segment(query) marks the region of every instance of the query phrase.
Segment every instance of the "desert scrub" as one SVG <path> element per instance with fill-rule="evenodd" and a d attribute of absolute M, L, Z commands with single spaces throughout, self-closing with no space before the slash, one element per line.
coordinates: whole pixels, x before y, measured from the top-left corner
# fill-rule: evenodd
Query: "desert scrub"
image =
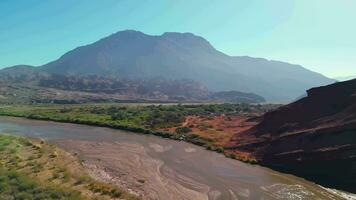
<path fill-rule="evenodd" d="M 141 105 L 103 104 L 86 104 L 82 105 L 21 105 L 4 107 L 0 108 L 0 115 L 8 116 L 27 117 L 25 118 L 35 119 L 50 120 L 62 122 L 68 122 L 109 127 L 141 132 L 148 130 L 152 131 L 170 127 L 177 127 L 184 121 L 185 117 L 191 115 L 209 117 L 220 115 L 231 115 L 245 113 L 262 113 L 277 107 L 272 105 L 259 105 L 237 104 L 212 104 L 190 105 Z M 210 128 L 208 127 L 200 127 L 203 128 Z"/>
<path fill-rule="evenodd" d="M 18 172 L 13 170 L 8 170 L 0 167 L 0 199 L 17 199 L 21 200 L 42 199 L 49 199 L 47 200 L 56 199 L 69 199 L 67 200 L 84 199 L 78 191 L 70 191 L 66 190 L 56 187 L 46 186 L 34 180 L 29 176 L 23 173 Z"/>
<path fill-rule="evenodd" d="M 0 146 L 1 150 L 0 157 L 0 199 L 17 199 L 21 200 L 40 199 L 63 199 L 67 200 L 94 199 L 110 199 L 118 197 L 121 199 L 138 199 L 126 191 L 109 184 L 99 182 L 94 180 L 87 174 L 77 158 L 64 151 L 42 141 L 30 140 L 25 138 L 6 135 L 0 135 Z M 101 192 L 94 192 L 90 186 L 94 183 L 103 187 L 98 187 Z"/>
<path fill-rule="evenodd" d="M 228 119 L 235 115 L 255 116 L 276 108 L 280 105 L 269 104 L 263 105 L 235 104 L 221 104 L 171 105 L 150 105 L 128 104 L 75 104 L 71 105 L 49 104 L 42 104 L 38 105 L 17 105 L 4 107 L 0 108 L 0 115 L 9 116 L 25 117 L 30 119 L 47 120 L 106 127 L 130 131 L 139 133 L 156 135 L 160 137 L 186 141 L 201 146 L 203 146 L 210 150 L 214 150 L 220 153 L 224 153 L 223 148 L 226 144 L 224 139 L 228 139 L 229 135 L 224 133 L 223 129 L 218 129 L 214 130 L 211 124 L 200 123 L 195 125 L 203 135 L 197 131 L 194 133 L 192 129 L 195 126 L 187 127 L 183 125 L 186 119 L 192 116 L 213 119 L 217 116 L 224 116 Z M 55 159 L 55 154 L 49 156 Z"/>

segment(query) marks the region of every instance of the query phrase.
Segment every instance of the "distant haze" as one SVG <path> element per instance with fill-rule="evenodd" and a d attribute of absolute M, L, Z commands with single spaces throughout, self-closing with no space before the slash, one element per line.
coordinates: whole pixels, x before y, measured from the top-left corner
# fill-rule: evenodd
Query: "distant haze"
<path fill-rule="evenodd" d="M 17 1 L 0 1 L 0 68 L 20 64 L 41 65 L 56 59 L 69 50 L 79 46 L 91 43 L 119 30 L 134 29 L 153 35 L 160 35 L 165 32 L 189 32 L 202 36 L 211 42 L 214 47 L 223 52 L 233 56 L 248 56 L 279 60 L 302 65 L 309 69 L 331 77 L 352 75 L 356 73 L 356 42 L 355 37 L 356 29 L 354 25 L 356 1 L 352 0 L 274 0 L 270 1 L 252 0 L 233 0 L 217 1 L 195 0 L 190 2 L 174 0 L 156 0 L 152 1 L 130 0 L 111 0 L 91 1 L 79 0 L 74 3 L 70 0 L 52 1 L 35 0 Z"/>
<path fill-rule="evenodd" d="M 303 94 L 309 88 L 333 83 L 335 81 L 322 75 L 306 69 L 299 65 L 295 65 L 279 61 L 271 61 L 266 59 L 243 56 L 229 56 L 217 50 L 205 38 L 189 33 L 168 32 L 158 36 L 149 35 L 135 30 L 128 30 L 115 33 L 94 43 L 76 48 L 66 53 L 58 59 L 40 67 L 34 68 L 30 66 L 18 66 L 1 70 L 2 74 L 12 74 L 18 77 L 20 73 L 30 74 L 31 71 L 43 73 L 67 75 L 97 75 L 127 79 L 143 80 L 148 79 L 161 79 L 180 80 L 187 79 L 197 81 L 214 91 L 239 91 L 261 95 L 271 102 L 287 102 L 293 100 Z"/>
<path fill-rule="evenodd" d="M 356 79 L 356 75 L 352 76 L 348 76 L 336 77 L 334 79 L 338 80 L 339 81 L 345 81 L 353 79 Z"/>

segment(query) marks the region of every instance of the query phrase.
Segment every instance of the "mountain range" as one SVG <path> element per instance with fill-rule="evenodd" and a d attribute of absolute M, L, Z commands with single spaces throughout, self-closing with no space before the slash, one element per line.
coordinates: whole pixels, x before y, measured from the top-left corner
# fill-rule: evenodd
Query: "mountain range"
<path fill-rule="evenodd" d="M 91 44 L 73 49 L 54 61 L 44 65 L 35 67 L 23 65 L 7 68 L 0 71 L 0 76 L 8 75 L 15 76 L 34 74 L 54 74 L 67 76 L 94 75 L 117 78 L 128 80 L 149 80 L 156 79 L 177 80 L 190 80 L 198 82 L 214 92 L 231 91 L 237 91 L 245 93 L 252 93 L 262 96 L 270 102 L 286 102 L 291 101 L 300 96 L 309 88 L 333 83 L 334 80 L 306 69 L 300 66 L 282 62 L 244 56 L 229 56 L 217 50 L 205 39 L 190 33 L 175 33 L 171 32 L 156 36 L 148 35 L 138 31 L 128 30 L 118 32 Z"/>

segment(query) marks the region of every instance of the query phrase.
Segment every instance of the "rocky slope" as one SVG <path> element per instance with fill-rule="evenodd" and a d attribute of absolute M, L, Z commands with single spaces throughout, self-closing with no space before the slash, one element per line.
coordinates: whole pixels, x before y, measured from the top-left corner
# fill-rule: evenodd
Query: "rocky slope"
<path fill-rule="evenodd" d="M 231 149 L 250 152 L 263 164 L 286 171 L 293 172 L 304 177 L 315 180 L 329 186 L 337 187 L 356 192 L 356 84 L 356 79 L 348 81 L 340 82 L 327 86 L 311 89 L 307 91 L 308 96 L 291 104 L 282 107 L 274 111 L 267 113 L 261 117 L 253 120 L 259 121 L 258 125 L 242 133 L 235 135 L 230 144 Z"/>
<path fill-rule="evenodd" d="M 184 79 L 180 80 L 172 80 L 161 78 L 142 80 L 121 79 L 107 76 L 89 75 L 82 76 L 78 75 L 52 75 L 41 72 L 32 72 L 26 67 L 20 67 L 24 73 L 14 73 L 3 70 L 7 73 L 0 73 L 0 103 L 10 104 L 19 103 L 79 103 L 102 102 L 202 102 L 247 103 L 260 103 L 265 102 L 265 99 L 259 95 L 234 91 L 216 93 L 209 90 L 199 82 Z M 226 93 L 230 95 L 222 95 Z"/>
<path fill-rule="evenodd" d="M 160 77 L 177 80 L 188 79 L 199 82 L 206 86 L 213 91 L 228 91 L 232 90 L 258 94 L 271 101 L 290 101 L 303 94 L 305 90 L 309 88 L 332 83 L 334 81 L 319 74 L 308 70 L 298 65 L 258 58 L 229 56 L 217 50 L 205 39 L 190 33 L 167 33 L 157 36 L 148 35 L 141 32 L 128 30 L 115 33 L 92 44 L 80 47 L 70 51 L 54 61 L 39 67 L 39 71 L 52 74 L 73 75 L 108 75 L 128 79 L 150 79 Z"/>

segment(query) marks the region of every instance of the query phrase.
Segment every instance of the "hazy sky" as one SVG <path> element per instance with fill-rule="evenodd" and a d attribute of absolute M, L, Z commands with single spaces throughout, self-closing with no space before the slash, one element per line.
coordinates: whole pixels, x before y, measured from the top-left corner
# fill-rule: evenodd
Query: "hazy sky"
<path fill-rule="evenodd" d="M 81 45 L 87 44 L 118 31 L 128 29 L 135 29 L 150 34 L 158 35 L 168 31 L 185 32 L 191 32 L 206 38 L 218 49 L 230 55 L 246 55 L 290 62 L 303 65 L 305 67 L 331 77 L 352 75 L 356 74 L 356 0 L 15 0 L 0 0 L 0 67 L 22 64 L 40 65 L 55 59 L 67 51 Z"/>

